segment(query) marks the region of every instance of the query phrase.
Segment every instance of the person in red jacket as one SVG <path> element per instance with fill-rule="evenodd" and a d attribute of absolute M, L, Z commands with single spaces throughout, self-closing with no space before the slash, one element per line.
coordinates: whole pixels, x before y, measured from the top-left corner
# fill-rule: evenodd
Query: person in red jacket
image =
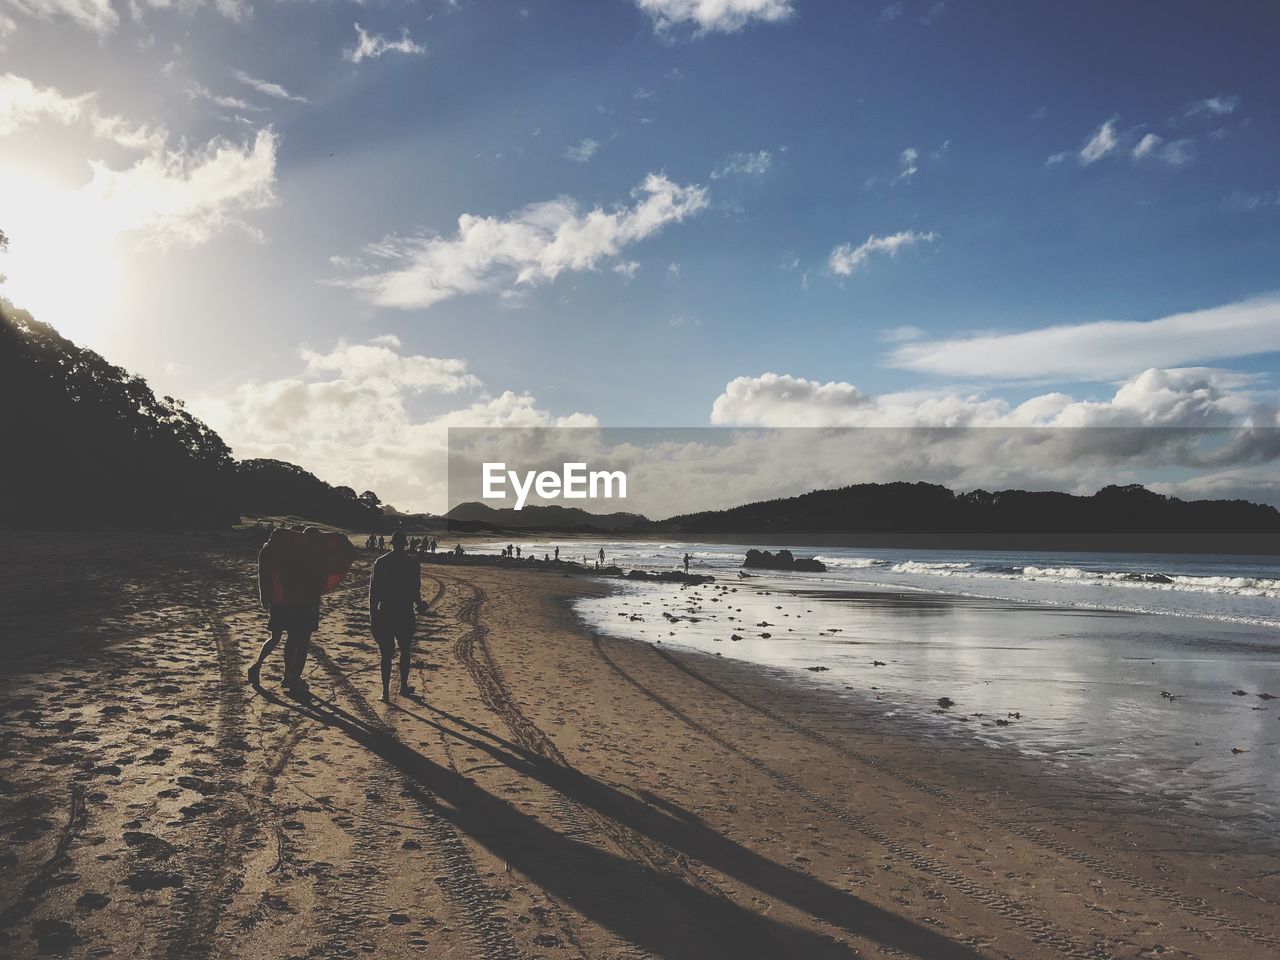
<path fill-rule="evenodd" d="M 312 526 L 303 531 L 280 529 L 274 531 L 258 555 L 260 603 L 270 613 L 267 626 L 270 633 L 249 673 L 250 682 L 257 686 L 263 664 L 286 633 L 284 685 L 291 693 L 306 694 L 307 686 L 302 676 L 311 635 L 319 628 L 320 598 L 338 587 L 354 560 L 355 550 L 346 536 L 339 533 L 326 533 Z"/>

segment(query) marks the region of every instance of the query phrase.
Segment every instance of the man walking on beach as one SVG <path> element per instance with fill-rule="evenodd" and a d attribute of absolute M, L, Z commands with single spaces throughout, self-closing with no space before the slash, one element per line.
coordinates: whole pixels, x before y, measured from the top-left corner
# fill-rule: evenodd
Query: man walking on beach
<path fill-rule="evenodd" d="M 321 597 L 337 588 L 353 562 L 355 550 L 347 536 L 336 533 L 325 533 L 314 526 L 301 530 L 275 529 L 258 554 L 260 603 L 269 612 L 268 627 L 270 634 L 248 672 L 250 682 L 256 686 L 259 682 L 262 665 L 286 633 L 284 685 L 292 694 L 306 694 L 307 686 L 302 676 L 311 635 L 318 629 Z"/>
<path fill-rule="evenodd" d="M 426 605 L 421 598 L 421 563 L 405 550 L 406 536 L 403 531 L 396 531 L 391 538 L 392 550 L 375 560 L 370 584 L 369 601 L 371 632 L 379 647 L 381 659 L 382 700 L 389 703 L 392 663 L 398 646 L 400 655 L 400 692 L 406 696 L 416 692 L 409 682 L 416 613 L 425 612 Z"/>

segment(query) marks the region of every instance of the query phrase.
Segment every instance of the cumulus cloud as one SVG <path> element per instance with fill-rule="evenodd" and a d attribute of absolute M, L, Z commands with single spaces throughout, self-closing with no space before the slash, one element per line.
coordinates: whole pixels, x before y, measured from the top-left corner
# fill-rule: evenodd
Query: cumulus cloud
<path fill-rule="evenodd" d="M 773 162 L 772 154 L 766 150 L 761 150 L 756 152 L 742 152 L 731 154 L 719 163 L 713 170 L 710 175 L 713 180 L 736 176 L 762 176 L 771 170 Z"/>
<path fill-rule="evenodd" d="M 878 395 L 867 394 L 848 382 L 822 382 L 772 373 L 733 379 L 712 405 L 711 422 L 717 425 L 776 427 L 895 427 L 918 428 L 1000 427 L 1225 427 L 1274 419 L 1274 407 L 1254 389 L 1257 377 L 1214 368 L 1149 369 L 1121 383 L 1112 395 L 1101 400 L 1078 400 L 1065 393 L 1042 393 L 1017 404 L 974 390 L 911 391 Z"/>
<path fill-rule="evenodd" d="M 595 417 L 580 413 L 557 417 L 538 405 L 532 396 L 511 391 L 490 395 L 461 359 L 438 358 L 407 352 L 395 336 L 384 335 L 360 344 L 340 341 L 326 350 L 300 349 L 300 367 L 291 377 L 243 383 L 226 397 L 197 399 L 192 405 L 222 434 L 239 457 L 276 457 L 297 463 L 331 483 L 376 490 L 384 500 L 404 510 L 442 511 L 445 503 L 448 428 L 465 427 L 595 427 Z M 418 413 L 420 398 L 446 397 L 464 393 L 475 395 L 460 406 L 427 414 Z"/>
<path fill-rule="evenodd" d="M 280 84 L 259 79 L 241 70 L 236 70 L 233 75 L 241 82 L 262 94 L 273 98 L 302 103 L 311 103 L 306 97 L 293 94 Z"/>
<path fill-rule="evenodd" d="M 788 19 L 794 12 L 792 0 L 636 0 L 637 6 L 653 20 L 655 29 L 661 32 L 688 25 L 694 28 L 697 34 L 716 32 L 736 32 L 753 21 L 778 22 Z"/>
<path fill-rule="evenodd" d="M 1118 482 L 1213 483 L 1216 476 L 1237 495 L 1274 501 L 1277 486 L 1272 465 L 1269 487 L 1251 483 L 1246 471 L 1280 458 L 1276 394 L 1260 390 L 1257 377 L 1212 368 L 1148 369 L 1092 400 L 1061 393 L 1040 394 L 1016 403 L 975 390 L 954 389 L 870 394 L 845 381 L 823 382 L 775 373 L 732 379 L 712 405 L 711 423 L 734 429 L 728 441 L 679 454 L 694 467 L 683 480 L 665 475 L 667 487 L 710 490 L 696 510 L 858 482 L 926 480 L 959 489 L 1017 487 L 1089 493 L 1103 485 Z M 644 473 L 629 479 L 641 491 Z M 744 474 L 733 476 L 729 464 L 736 462 Z"/>
<path fill-rule="evenodd" d="M 992 333 L 903 344 L 888 355 L 889 366 L 946 376 L 1011 380 L 1057 378 L 1077 380 L 1095 380 L 1126 376 L 1150 366 L 1176 366 L 1190 362 L 1245 356 L 1280 351 L 1280 295 L 1271 295 L 1147 321 L 1104 321 L 1059 325 L 1016 333 Z"/>
<path fill-rule="evenodd" d="M 393 40 L 381 35 L 369 34 L 358 22 L 354 24 L 356 34 L 355 45 L 343 51 L 344 59 L 356 65 L 367 59 L 377 59 L 387 53 L 399 53 L 409 55 L 424 55 L 427 51 L 426 46 L 413 40 L 407 27 L 402 27 L 400 39 Z"/>
<path fill-rule="evenodd" d="M 201 244 L 219 229 L 235 225 L 255 233 L 241 218 L 244 213 L 273 206 L 278 136 L 269 128 L 259 131 L 251 141 L 239 143 L 219 137 L 200 147 L 183 141 L 170 149 L 165 129 L 133 123 L 121 116 L 102 112 L 94 94 L 68 96 L 51 87 L 39 87 L 26 78 L 7 73 L 0 77 L 0 136 L 12 135 L 42 122 L 84 125 L 94 137 L 145 154 L 118 169 L 97 158 L 88 160 L 90 179 L 81 188 L 44 199 L 45 212 L 31 211 L 35 221 L 9 227 L 25 236 L 33 252 L 46 241 L 51 245 L 41 255 L 57 258 L 56 244 L 41 221 L 58 221 L 58 228 L 87 241 L 104 242 L 128 234 L 146 245 Z M 7 189 L 21 190 L 21 184 L 9 183 Z"/>
<path fill-rule="evenodd" d="M 406 309 L 425 308 L 453 297 L 490 291 L 509 292 L 555 279 L 563 272 L 595 269 L 605 260 L 615 257 L 625 248 L 702 211 L 708 204 L 706 189 L 696 185 L 682 186 L 660 174 L 650 174 L 632 193 L 632 204 L 606 211 L 598 207 L 584 212 L 573 199 L 565 197 L 530 205 L 504 217 L 460 216 L 455 236 L 388 237 L 366 249 L 367 259 L 355 264 L 362 274 L 332 282 L 354 289 L 378 306 Z"/>
<path fill-rule="evenodd" d="M 588 163 L 600 149 L 600 142 L 592 138 L 585 138 L 578 143 L 566 148 L 564 154 L 566 159 L 578 163 Z"/>
<path fill-rule="evenodd" d="M 848 276 L 865 263 L 874 254 L 885 254 L 893 258 L 903 248 L 921 243 L 930 243 L 938 240 L 938 234 L 931 231 L 923 233 L 912 230 L 908 230 L 881 237 L 874 235 L 869 236 L 867 240 L 855 247 L 847 243 L 839 245 L 832 250 L 828 263 L 831 270 L 837 275 Z"/>
<path fill-rule="evenodd" d="M 257 238 L 261 235 L 240 218 L 245 213 L 270 207 L 277 201 L 274 189 L 278 136 L 269 128 L 258 132 L 251 142 L 239 143 L 219 138 L 198 149 L 179 148 L 154 152 L 131 166 L 116 171 L 100 161 L 91 161 L 92 179 L 77 193 L 82 204 L 94 209 L 92 221 L 112 234 L 136 233 L 144 243 L 160 246 L 202 244 L 214 233 L 229 226 L 238 226 Z"/>

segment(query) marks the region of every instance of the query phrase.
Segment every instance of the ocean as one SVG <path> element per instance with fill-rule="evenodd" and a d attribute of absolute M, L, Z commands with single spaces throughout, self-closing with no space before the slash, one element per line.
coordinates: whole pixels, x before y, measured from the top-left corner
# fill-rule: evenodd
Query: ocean
<path fill-rule="evenodd" d="M 1277 835 L 1280 806 L 1280 562 L 1267 557 L 952 551 L 791 547 L 795 556 L 817 556 L 829 567 L 824 574 L 739 571 L 747 546 L 697 543 L 577 540 L 560 543 L 563 560 L 595 559 L 602 547 L 610 564 L 652 570 L 676 569 L 687 551 L 693 572 L 714 574 L 718 582 L 700 587 L 617 581 L 608 596 L 579 600 L 576 613 L 592 628 L 608 635 L 676 646 L 768 666 L 798 683 L 821 684 L 886 723 L 915 725 L 927 736 L 977 738 L 994 749 L 1012 750 L 1090 774 L 1135 798 L 1240 831 Z M 525 543 L 525 555 L 551 553 L 554 543 Z"/>

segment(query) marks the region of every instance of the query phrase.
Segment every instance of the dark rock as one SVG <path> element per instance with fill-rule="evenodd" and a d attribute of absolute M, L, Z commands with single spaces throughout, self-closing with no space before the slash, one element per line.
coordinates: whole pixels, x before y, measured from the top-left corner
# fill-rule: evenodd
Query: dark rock
<path fill-rule="evenodd" d="M 826 572 L 827 568 L 822 562 L 814 558 L 795 558 L 789 550 L 779 550 L 776 554 L 752 549 L 748 550 L 742 566 L 746 568 L 809 572 Z"/>

